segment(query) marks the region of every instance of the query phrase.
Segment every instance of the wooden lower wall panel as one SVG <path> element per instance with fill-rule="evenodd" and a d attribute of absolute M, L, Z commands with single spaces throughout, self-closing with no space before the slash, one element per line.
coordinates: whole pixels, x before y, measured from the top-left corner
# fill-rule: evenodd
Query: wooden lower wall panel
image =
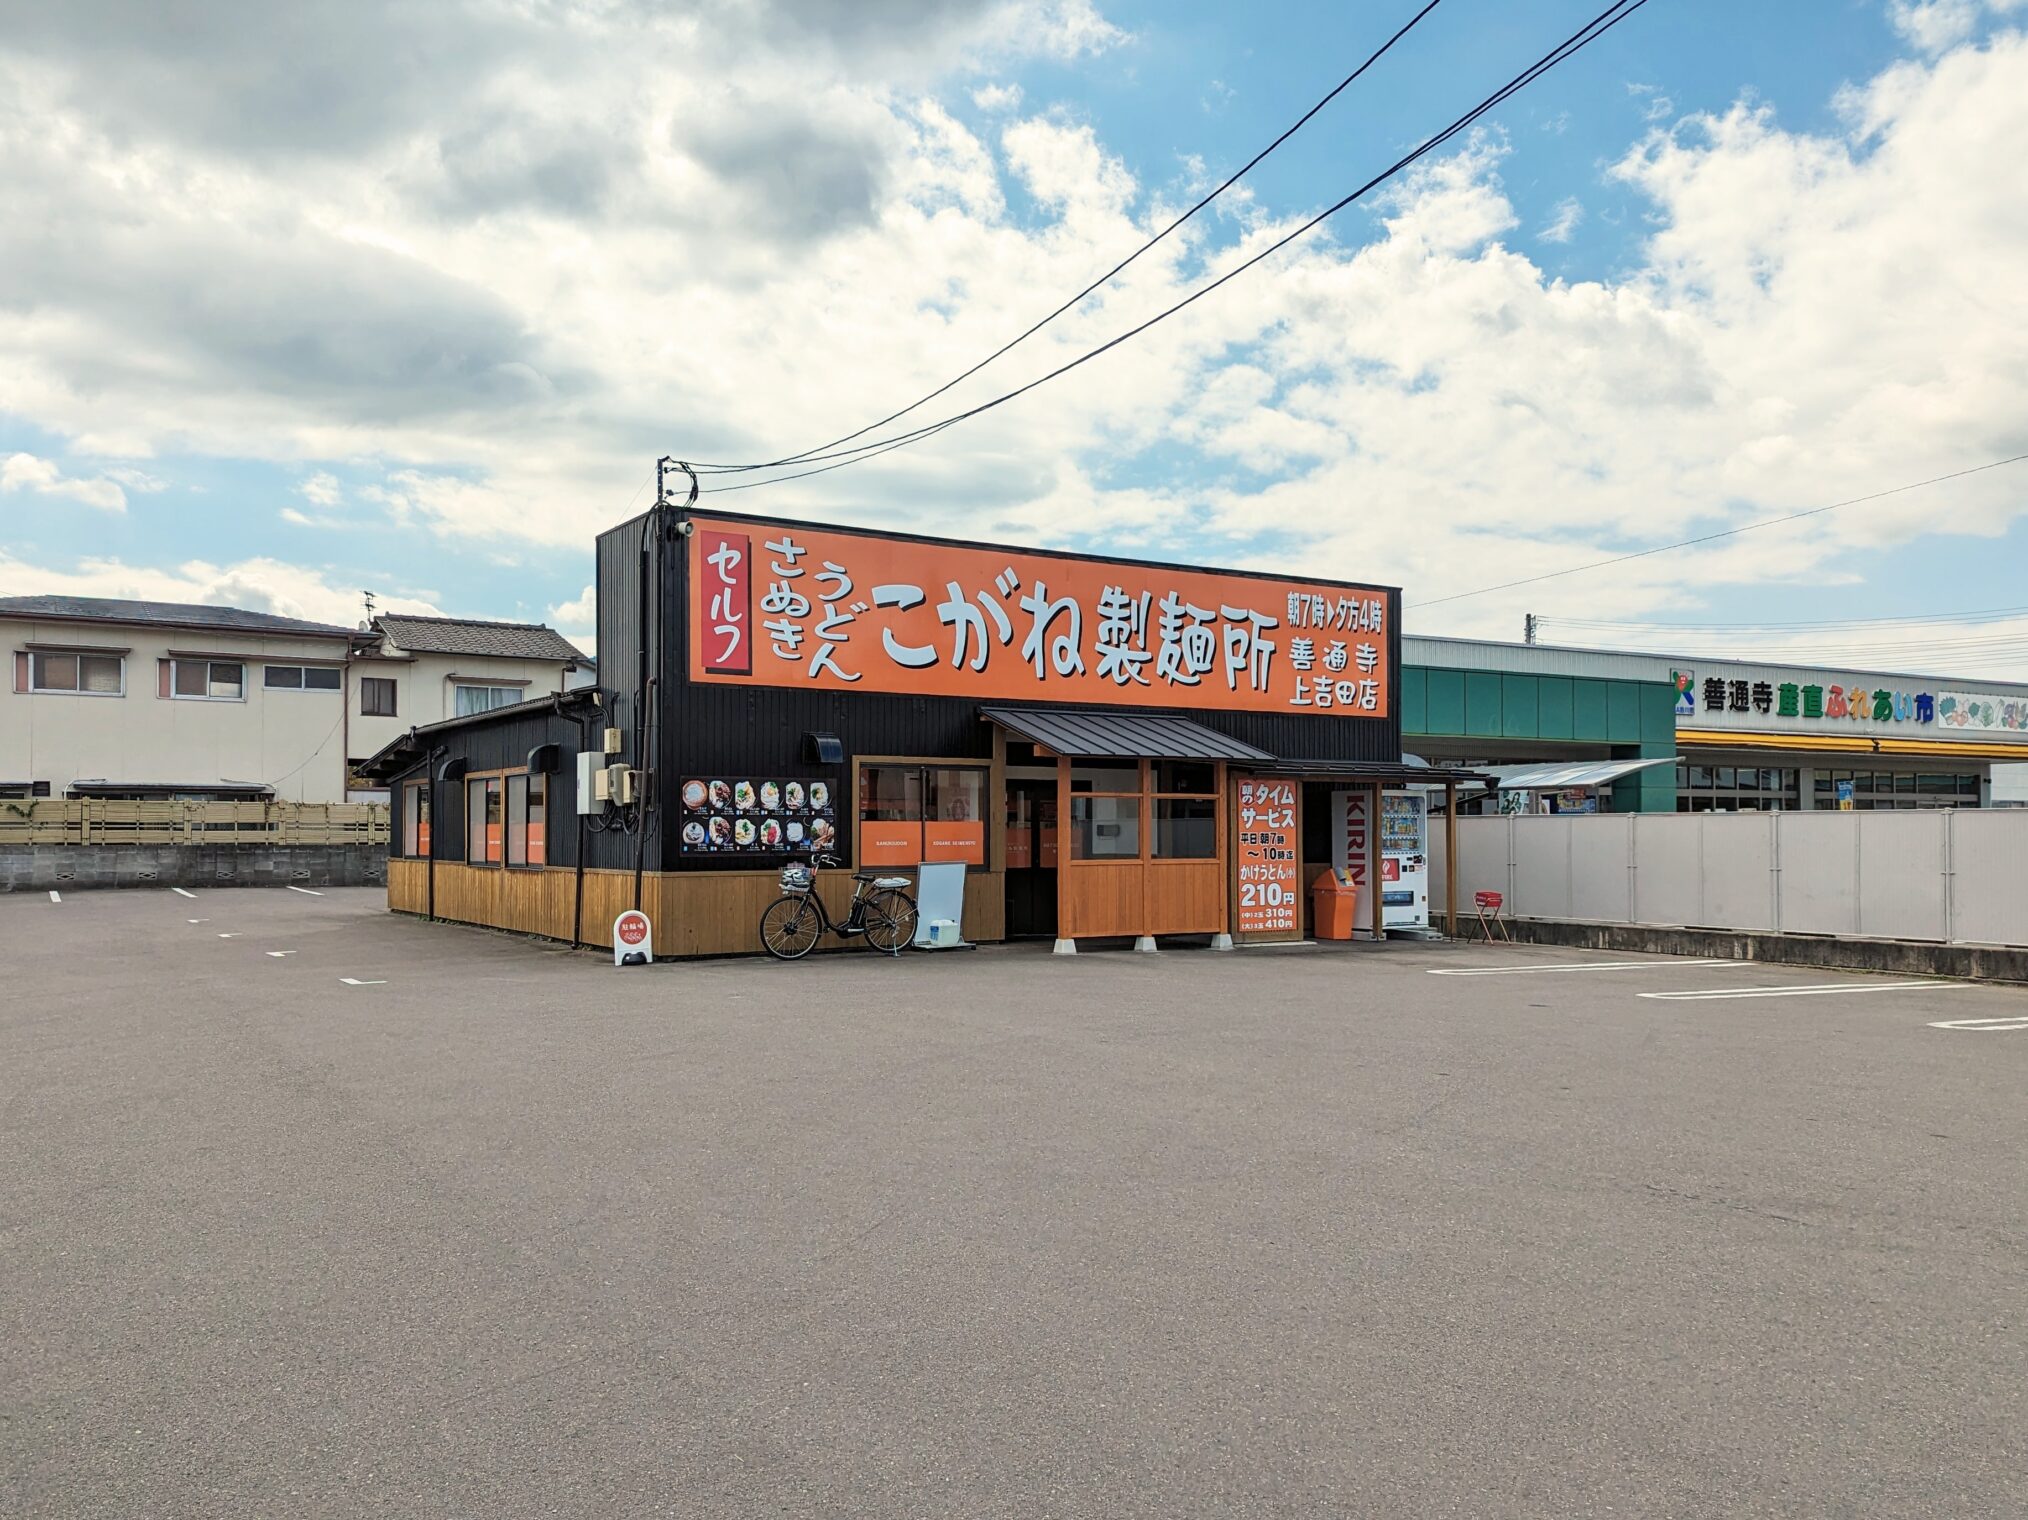
<path fill-rule="evenodd" d="M 762 913 L 781 893 L 777 871 L 647 873 L 641 880 L 641 908 L 650 915 L 657 958 L 760 953 L 759 926 Z M 435 909 L 438 918 L 569 941 L 577 873 L 568 868 L 513 872 L 441 861 L 436 864 Z M 629 871 L 590 869 L 584 875 L 581 944 L 610 948 L 614 918 L 635 905 L 635 878 Z M 975 872 L 967 880 L 962 933 L 977 943 L 1004 939 L 1005 885 L 1000 873 Z M 424 915 L 429 906 L 428 862 L 398 859 L 389 862 L 389 909 Z M 820 872 L 818 888 L 835 923 L 846 916 L 853 888 L 850 871 Z M 820 949 L 856 947 L 858 942 L 826 937 Z"/>
<path fill-rule="evenodd" d="M 1069 938 L 1135 936 L 1147 932 L 1142 926 L 1145 921 L 1143 866 L 1139 860 L 1119 862 L 1072 862 L 1060 878 L 1061 898 L 1059 935 Z"/>
<path fill-rule="evenodd" d="M 388 862 L 388 906 L 391 911 L 421 914 L 427 912 L 427 861 L 391 857 Z"/>
<path fill-rule="evenodd" d="M 1146 928 L 1138 932 L 1150 934 L 1182 934 L 1217 933 L 1226 930 L 1225 863 L 1215 858 L 1204 860 L 1178 860 L 1150 862 L 1146 868 Z"/>

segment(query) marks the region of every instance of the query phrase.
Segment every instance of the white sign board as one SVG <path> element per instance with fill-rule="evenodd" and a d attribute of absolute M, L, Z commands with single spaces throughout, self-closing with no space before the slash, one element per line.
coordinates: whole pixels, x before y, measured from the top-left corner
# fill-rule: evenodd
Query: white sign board
<path fill-rule="evenodd" d="M 1376 869 L 1374 855 L 1375 832 L 1368 791 L 1358 789 L 1332 792 L 1332 865 L 1341 880 L 1358 891 L 1356 932 L 1362 936 L 1370 934 L 1371 893 Z"/>
<path fill-rule="evenodd" d="M 615 966 L 630 964 L 651 964 L 653 960 L 652 927 L 647 915 L 637 910 L 630 909 L 621 913 L 614 921 L 612 937 Z"/>
<path fill-rule="evenodd" d="M 918 912 L 914 945 L 919 948 L 958 948 L 963 946 L 961 935 L 955 944 L 938 947 L 933 936 L 933 925 L 939 922 L 961 925 L 967 866 L 962 862 L 923 863 L 917 870 L 915 894 Z"/>

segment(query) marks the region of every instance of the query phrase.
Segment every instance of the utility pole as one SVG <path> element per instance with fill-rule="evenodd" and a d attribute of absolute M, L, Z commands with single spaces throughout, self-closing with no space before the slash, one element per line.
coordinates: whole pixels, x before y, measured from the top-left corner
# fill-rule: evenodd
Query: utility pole
<path fill-rule="evenodd" d="M 1531 646 L 1537 643 L 1537 618 L 1535 614 L 1529 613 L 1524 615 L 1524 643 Z"/>

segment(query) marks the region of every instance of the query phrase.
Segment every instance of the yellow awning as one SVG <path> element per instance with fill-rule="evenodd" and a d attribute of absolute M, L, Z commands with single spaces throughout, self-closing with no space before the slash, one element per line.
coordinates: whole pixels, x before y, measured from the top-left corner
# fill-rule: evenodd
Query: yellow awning
<path fill-rule="evenodd" d="M 2013 760 L 2028 763 L 2028 744 L 2003 745 L 1934 740 L 1887 738 L 1862 735 L 1739 733 L 1678 728 L 1675 735 L 1678 745 L 1738 749 L 1760 749 L 1894 755 L 1916 755 L 1940 758 Z"/>

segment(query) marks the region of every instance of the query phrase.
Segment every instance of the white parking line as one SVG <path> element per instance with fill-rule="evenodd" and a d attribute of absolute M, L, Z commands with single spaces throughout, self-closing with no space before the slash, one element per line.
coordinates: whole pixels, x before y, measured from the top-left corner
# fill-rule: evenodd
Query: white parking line
<path fill-rule="evenodd" d="M 1963 1030 L 1979 1032 L 1996 1032 L 2028 1030 L 2028 1016 L 1973 1019 L 1932 1022 L 1928 1027 L 1952 1030 Z"/>
<path fill-rule="evenodd" d="M 307 889 L 292 885 L 288 885 L 288 890 L 296 891 L 305 895 L 320 896 L 324 895 L 323 893 Z"/>
<path fill-rule="evenodd" d="M 379 985 L 386 985 L 385 980 L 363 980 L 346 977 L 339 978 L 342 984 L 355 987 Z"/>
<path fill-rule="evenodd" d="M 197 925 L 209 922 L 209 918 L 193 918 L 185 921 L 189 924 Z"/>
<path fill-rule="evenodd" d="M 1662 1000 L 1703 1000 L 1870 993 L 1929 989 L 1940 990 L 1962 989 L 1970 983 L 1935 981 L 1909 981 L 1911 982 L 1816 984 L 1637 993 L 1642 998 Z"/>
<path fill-rule="evenodd" d="M 49 890 L 48 895 L 50 902 L 60 904 L 62 901 L 61 894 L 56 890 Z"/>
<path fill-rule="evenodd" d="M 180 887 L 173 887 L 169 890 L 185 897 L 194 899 L 196 894 Z"/>
<path fill-rule="evenodd" d="M 264 952 L 265 955 L 272 958 L 284 958 L 296 954 L 294 950 L 284 950 L 280 951 L 272 951 Z"/>
<path fill-rule="evenodd" d="M 243 936 L 238 932 L 223 932 L 216 936 L 222 939 L 228 939 Z"/>
<path fill-rule="evenodd" d="M 1513 974 L 1543 974 L 1569 972 L 1619 971 L 1660 969 L 1675 969 L 1698 966 L 1745 967 L 1753 962 L 1716 959 L 1671 959 L 1664 960 L 1587 963 L 1536 964 L 1477 968 L 1427 968 L 1429 975 L 1482 976 Z"/>

